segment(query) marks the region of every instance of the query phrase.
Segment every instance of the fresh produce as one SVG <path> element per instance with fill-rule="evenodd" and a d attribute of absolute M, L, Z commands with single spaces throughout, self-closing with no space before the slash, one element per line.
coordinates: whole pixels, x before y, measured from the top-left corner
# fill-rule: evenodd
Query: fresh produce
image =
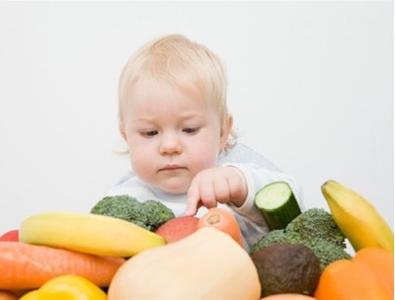
<path fill-rule="evenodd" d="M 363 300 L 390 300 L 394 299 L 393 284 L 394 284 L 393 269 L 393 257 L 392 253 L 386 250 L 377 248 L 365 248 L 357 252 L 356 256 L 351 260 L 339 260 L 329 265 L 322 274 L 315 295 L 318 300 L 350 300 L 354 299 Z"/>
<path fill-rule="evenodd" d="M 151 230 L 155 230 L 161 225 L 167 221 L 175 217 L 175 216 L 171 209 L 170 209 L 160 202 L 158 201 L 153 200 L 149 200 L 142 203 L 143 213 L 145 213 L 147 217 L 147 225 Z"/>
<path fill-rule="evenodd" d="M 270 230 L 281 229 L 285 228 L 289 222 L 302 212 L 290 187 L 286 182 L 279 181 L 267 185 L 258 191 L 254 200 L 255 204 L 261 212 Z"/>
<path fill-rule="evenodd" d="M 0 291 L 0 300 L 18 300 L 18 297 L 14 294 L 8 291 Z"/>
<path fill-rule="evenodd" d="M 254 244 L 252 245 L 250 249 L 250 253 L 252 254 L 257 251 L 261 250 L 269 246 L 274 245 L 280 243 L 286 243 L 295 244 L 294 242 L 290 240 L 290 238 L 286 235 L 284 230 L 278 229 L 276 230 L 270 231 L 263 237 Z M 299 243 L 299 239 L 297 239 L 296 243 Z"/>
<path fill-rule="evenodd" d="M 323 209 L 313 208 L 308 210 L 301 214 L 288 224 L 286 231 L 288 235 L 295 235 L 295 238 L 299 238 L 305 241 L 312 241 L 317 239 L 321 239 L 326 240 L 343 248 L 345 248 L 345 237 L 344 235 L 335 222 L 332 216 L 327 212 Z"/>
<path fill-rule="evenodd" d="M 372 205 L 368 201 L 358 194 L 345 186 L 331 179 L 322 185 L 322 192 L 328 204 L 335 221 L 349 240 L 355 251 L 367 247 L 379 247 L 393 252 L 394 238 L 393 232 L 389 226 Z"/>
<path fill-rule="evenodd" d="M 74 275 L 65 275 L 54 278 L 47 282 L 39 289 L 28 293 L 23 296 L 20 300 L 89 300 L 106 300 L 107 298 L 106 294 L 97 286 L 90 281 L 83 277 Z"/>
<path fill-rule="evenodd" d="M 315 298 L 299 294 L 276 294 L 278 295 L 274 295 L 262 298 L 261 300 L 314 300 Z"/>
<path fill-rule="evenodd" d="M 232 213 L 221 208 L 212 208 L 198 221 L 198 228 L 206 227 L 208 226 L 224 232 L 230 235 L 238 244 L 242 246 L 243 242 L 242 236 L 241 232 L 240 227 L 236 219 Z"/>
<path fill-rule="evenodd" d="M 0 243 L 0 289 L 29 289 L 38 288 L 47 281 L 59 275 L 70 274 L 80 275 L 85 277 L 100 286 L 108 286 L 116 271 L 125 260 L 121 258 L 102 257 L 70 251 L 68 250 L 26 244 L 19 242 L 10 242 L 5 241 Z"/>
<path fill-rule="evenodd" d="M 4 233 L 4 234 L 0 236 L 0 241 L 19 241 L 19 230 L 11 230 Z"/>
<path fill-rule="evenodd" d="M 327 265 L 333 262 L 340 259 L 351 259 L 351 256 L 341 247 L 335 244 L 323 239 L 317 239 L 304 244 L 309 247 L 316 255 L 319 258 L 322 271 Z"/>
<path fill-rule="evenodd" d="M 310 248 L 318 258 L 319 258 L 322 270 L 331 262 L 341 259 L 349 259 L 351 258 L 348 253 L 344 250 L 345 246 L 344 237 L 329 213 L 326 212 L 322 209 L 314 209 L 314 208 L 304 212 L 290 222 L 284 230 L 274 230 L 270 232 L 251 247 L 251 254 L 266 247 L 279 243 L 302 244 Z"/>
<path fill-rule="evenodd" d="M 386 288 L 388 292 L 392 295 L 394 294 L 394 258 L 392 253 L 386 250 L 380 248 L 368 247 L 369 248 L 364 248 L 358 251 L 352 261 L 360 262 L 364 264 L 376 275 L 379 280 Z"/>
<path fill-rule="evenodd" d="M 262 296 L 267 296 L 275 294 L 288 293 L 296 293 L 309 295 L 313 295 L 321 273 L 319 260 L 313 252 L 307 247 L 303 245 L 280 244 L 277 244 L 267 247 L 262 250 L 254 252 L 252 258 L 258 271 L 262 288 Z"/>
<path fill-rule="evenodd" d="M 175 217 L 174 213 L 161 202 L 153 200 L 149 200 L 142 203 L 134 198 L 127 195 L 122 195 L 118 196 L 112 196 L 106 197 L 101 200 L 91 209 L 91 213 L 119 218 L 131 222 L 148 230 L 154 231 L 161 225 L 167 221 Z"/>
<path fill-rule="evenodd" d="M 164 239 L 160 236 L 154 233 L 144 229 L 132 223 L 119 219 L 111 217 L 91 214 L 73 213 L 44 213 L 31 216 L 24 220 L 20 228 L 20 238 L 22 242 L 49 246 L 63 248 L 96 255 L 128 257 L 150 248 L 160 246 L 165 243 Z"/>
<path fill-rule="evenodd" d="M 168 221 L 162 225 L 156 230 L 156 234 L 160 235 L 165 239 L 166 243 L 171 243 L 179 240 L 195 232 L 198 228 L 199 217 L 191 216 L 183 216 L 181 217 L 177 217 Z"/>
<path fill-rule="evenodd" d="M 111 282 L 108 293 L 109 300 L 129 300 L 186 299 L 190 300 L 199 299 L 223 299 L 254 300 L 259 299 L 261 291 L 257 271 L 252 261 L 246 252 L 231 238 L 227 234 L 209 227 L 198 229 L 195 233 L 177 242 L 146 251 L 129 259 L 118 271 Z"/>

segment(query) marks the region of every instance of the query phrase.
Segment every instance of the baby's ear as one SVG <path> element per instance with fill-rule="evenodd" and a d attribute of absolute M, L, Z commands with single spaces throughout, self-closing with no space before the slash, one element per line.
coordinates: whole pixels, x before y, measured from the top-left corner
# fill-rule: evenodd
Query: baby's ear
<path fill-rule="evenodd" d="M 221 151 L 225 147 L 228 141 L 230 133 L 233 127 L 233 119 L 232 115 L 227 115 L 224 120 L 223 123 L 221 131 L 221 135 L 220 139 L 221 145 Z"/>

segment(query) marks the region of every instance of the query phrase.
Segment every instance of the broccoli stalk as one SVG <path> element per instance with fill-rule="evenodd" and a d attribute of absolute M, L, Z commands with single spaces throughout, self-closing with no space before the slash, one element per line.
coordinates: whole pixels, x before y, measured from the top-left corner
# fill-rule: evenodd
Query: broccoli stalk
<path fill-rule="evenodd" d="M 119 196 L 112 196 L 106 197 L 101 200 L 91 209 L 91 213 L 96 214 L 109 216 L 125 220 L 151 231 L 155 231 L 158 227 L 167 221 L 175 217 L 174 213 L 166 206 L 158 201 L 150 200 L 142 203 L 134 198 L 127 195 L 121 195 Z"/>

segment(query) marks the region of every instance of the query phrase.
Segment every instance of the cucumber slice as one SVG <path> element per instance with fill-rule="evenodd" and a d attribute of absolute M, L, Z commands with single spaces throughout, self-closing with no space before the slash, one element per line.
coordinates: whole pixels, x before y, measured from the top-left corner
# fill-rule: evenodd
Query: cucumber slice
<path fill-rule="evenodd" d="M 282 229 L 286 227 L 288 223 L 301 213 L 300 208 L 288 183 L 280 181 L 279 182 L 275 182 L 265 186 L 257 192 L 254 201 L 256 206 L 262 214 L 268 225 L 270 230 L 278 229 Z"/>

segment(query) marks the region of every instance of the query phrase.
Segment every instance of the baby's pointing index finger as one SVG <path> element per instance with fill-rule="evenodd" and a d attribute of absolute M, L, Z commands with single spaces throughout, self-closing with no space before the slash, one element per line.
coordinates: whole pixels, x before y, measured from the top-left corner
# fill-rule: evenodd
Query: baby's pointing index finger
<path fill-rule="evenodd" d="M 187 208 L 185 212 L 185 215 L 187 215 L 191 216 L 195 215 L 197 211 L 198 205 L 200 198 L 199 192 L 196 185 L 192 184 L 189 189 L 187 195 Z"/>

